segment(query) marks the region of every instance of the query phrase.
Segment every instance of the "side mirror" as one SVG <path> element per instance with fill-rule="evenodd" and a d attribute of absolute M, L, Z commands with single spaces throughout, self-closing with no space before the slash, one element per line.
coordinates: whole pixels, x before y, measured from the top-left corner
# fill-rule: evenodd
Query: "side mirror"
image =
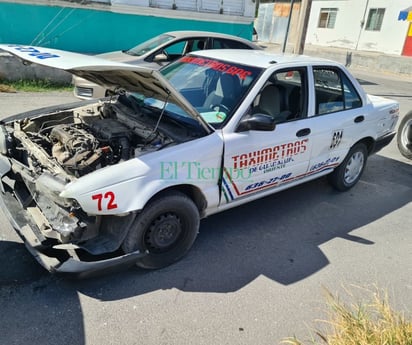
<path fill-rule="evenodd" d="M 162 53 L 155 55 L 154 59 L 152 60 L 155 62 L 163 62 L 168 61 L 168 58 L 166 54 Z"/>
<path fill-rule="evenodd" d="M 257 113 L 245 118 L 241 120 L 236 131 L 237 132 L 241 132 L 250 130 L 265 131 L 272 131 L 274 130 L 276 126 L 274 118 L 270 116 L 265 114 Z"/>

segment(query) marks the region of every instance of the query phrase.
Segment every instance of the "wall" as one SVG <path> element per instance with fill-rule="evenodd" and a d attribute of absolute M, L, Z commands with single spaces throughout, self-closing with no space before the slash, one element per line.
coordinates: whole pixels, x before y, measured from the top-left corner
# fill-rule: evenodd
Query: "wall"
<path fill-rule="evenodd" d="M 118 4 L 111 6 L 100 4 L 92 4 L 85 6 L 70 2 L 38 0 L 36 5 L 27 1 L 11 2 L 0 0 L 0 43 L 24 44 L 50 47 L 84 53 L 98 53 L 129 48 L 139 43 L 163 32 L 177 30 L 202 30 L 220 32 L 231 34 L 249 39 L 252 39 L 253 23 L 253 18 L 251 17 L 211 13 L 205 13 L 151 8 Z"/>
<path fill-rule="evenodd" d="M 391 54 L 401 55 L 408 27 L 408 22 L 398 20 L 399 11 L 411 5 L 411 0 L 391 0 L 390 2 L 386 0 L 375 0 L 370 3 L 369 8 L 386 8 L 385 12 L 384 21 L 383 20 L 381 31 L 369 31 L 363 30 L 359 43 L 359 49 L 373 51 L 382 51 Z"/>
<path fill-rule="evenodd" d="M 412 4 L 410 0 L 337 0 L 333 1 L 323 0 L 313 0 L 311 12 L 306 39 L 307 44 L 371 51 L 378 51 L 390 54 L 401 55 L 408 27 L 408 23 L 403 21 L 398 21 L 398 16 L 399 12 Z M 369 31 L 365 30 L 366 22 L 370 8 L 386 8 L 383 23 L 380 31 Z M 321 8 L 338 8 L 338 12 L 334 29 L 318 28 L 319 13 Z M 363 19 L 365 24 L 361 26 Z"/>
<path fill-rule="evenodd" d="M 255 21 L 255 25 L 259 38 L 261 41 L 279 44 L 283 44 L 286 36 L 287 28 L 291 7 L 290 3 L 263 3 L 259 5 L 258 16 Z M 288 37 L 288 43 L 295 41 L 295 35 L 297 28 L 300 9 L 300 3 L 295 3 L 293 8 Z"/>

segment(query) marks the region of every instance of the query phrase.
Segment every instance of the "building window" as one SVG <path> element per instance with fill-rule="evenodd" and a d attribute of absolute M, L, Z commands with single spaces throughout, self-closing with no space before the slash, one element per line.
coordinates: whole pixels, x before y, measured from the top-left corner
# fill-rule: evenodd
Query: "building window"
<path fill-rule="evenodd" d="M 338 10 L 337 8 L 321 8 L 320 13 L 318 25 L 319 28 L 327 28 L 332 29 L 335 27 L 335 23 Z"/>
<path fill-rule="evenodd" d="M 380 31 L 381 29 L 382 24 L 385 11 L 385 8 L 373 8 L 369 10 L 369 13 L 367 21 L 365 30 L 374 31 Z"/>

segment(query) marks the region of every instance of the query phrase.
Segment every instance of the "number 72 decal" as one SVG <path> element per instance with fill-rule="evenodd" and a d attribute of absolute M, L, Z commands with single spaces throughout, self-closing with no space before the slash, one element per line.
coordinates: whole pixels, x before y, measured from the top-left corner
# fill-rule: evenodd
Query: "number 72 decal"
<path fill-rule="evenodd" d="M 103 194 L 101 193 L 92 195 L 92 199 L 97 201 L 97 207 L 98 211 L 107 210 L 117 209 L 119 207 L 118 206 L 115 200 L 115 194 L 111 191 L 109 191 Z"/>

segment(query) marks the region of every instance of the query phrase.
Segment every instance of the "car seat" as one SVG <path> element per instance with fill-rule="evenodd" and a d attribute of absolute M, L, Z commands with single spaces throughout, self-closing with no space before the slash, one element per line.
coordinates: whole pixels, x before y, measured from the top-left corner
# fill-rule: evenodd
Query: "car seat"
<path fill-rule="evenodd" d="M 274 118 L 276 122 L 282 122 L 287 120 L 291 113 L 290 111 L 286 109 L 287 104 L 285 97 L 286 97 L 284 88 L 273 84 L 269 84 L 261 91 L 258 105 L 253 109 L 253 113 L 262 113 L 270 116 Z"/>
<path fill-rule="evenodd" d="M 216 85 L 216 89 L 210 93 L 206 98 L 204 105 L 205 108 L 211 108 L 214 106 L 222 105 L 229 110 L 233 106 L 239 95 L 240 87 L 240 83 L 238 75 L 231 75 L 226 73 L 221 75 Z"/>

